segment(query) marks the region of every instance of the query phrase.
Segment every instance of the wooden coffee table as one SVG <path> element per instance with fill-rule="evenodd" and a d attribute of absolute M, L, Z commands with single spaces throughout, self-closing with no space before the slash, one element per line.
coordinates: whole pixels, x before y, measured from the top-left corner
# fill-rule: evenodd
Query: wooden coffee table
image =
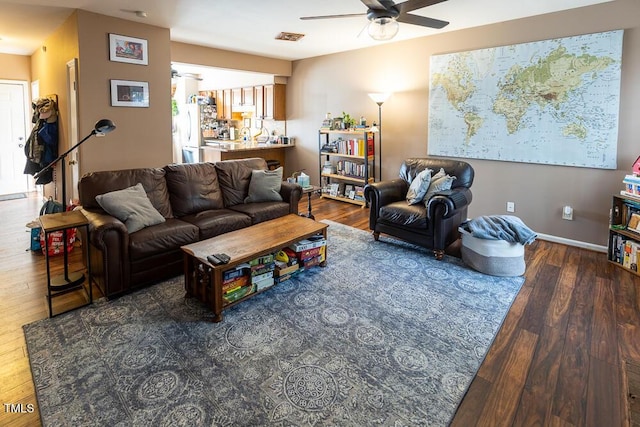
<path fill-rule="evenodd" d="M 195 297 L 210 307 L 214 313 L 214 322 L 219 322 L 223 320 L 222 311 L 259 293 L 255 292 L 232 303 L 223 304 L 222 283 L 223 272 L 263 255 L 273 253 L 298 241 L 320 233 L 326 238 L 326 230 L 328 225 L 303 217 L 293 214 L 254 225 L 182 247 L 184 258 L 185 287 L 187 295 Z M 230 261 L 223 265 L 213 265 L 207 261 L 207 256 L 215 253 L 225 253 L 231 257 Z M 319 266 L 326 266 L 327 254 L 325 250 L 325 259 Z"/>

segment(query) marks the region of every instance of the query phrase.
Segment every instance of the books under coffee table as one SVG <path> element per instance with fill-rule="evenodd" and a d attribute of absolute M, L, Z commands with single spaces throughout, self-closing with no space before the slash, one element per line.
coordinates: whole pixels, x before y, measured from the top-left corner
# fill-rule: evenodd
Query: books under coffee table
<path fill-rule="evenodd" d="M 231 289 L 226 289 L 227 294 L 223 293 L 224 277 L 226 272 L 227 284 L 230 276 L 227 272 L 246 267 L 250 269 L 256 267 L 256 262 L 302 240 L 319 236 L 326 242 L 326 230 L 329 225 L 307 218 L 291 214 L 285 216 L 221 235 L 182 247 L 184 258 L 185 287 L 187 295 L 195 297 L 210 307 L 214 313 L 214 322 L 223 321 L 222 311 L 266 289 L 253 290 L 245 295 L 240 294 L 237 299 L 231 297 Z M 226 253 L 230 258 L 227 264 L 214 265 L 207 260 L 207 256 L 216 253 Z M 327 257 L 326 248 L 324 248 L 319 266 L 325 266 Z"/>

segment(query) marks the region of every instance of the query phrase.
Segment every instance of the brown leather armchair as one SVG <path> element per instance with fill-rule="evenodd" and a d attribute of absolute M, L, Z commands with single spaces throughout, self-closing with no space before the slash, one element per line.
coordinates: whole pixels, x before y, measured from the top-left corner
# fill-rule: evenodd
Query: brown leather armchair
<path fill-rule="evenodd" d="M 406 160 L 401 167 L 398 179 L 371 183 L 365 187 L 364 194 L 370 206 L 370 215 L 369 226 L 373 233 L 375 240 L 379 239 L 380 233 L 385 233 L 417 245 L 433 250 L 436 258 L 442 259 L 445 249 L 459 238 L 458 226 L 467 219 L 467 209 L 472 200 L 471 186 L 474 178 L 474 169 L 467 162 L 437 158 L 412 158 Z M 447 174 L 456 177 L 450 190 L 438 192 L 427 201 L 414 205 L 409 205 L 406 200 L 406 194 L 413 179 L 425 168 L 431 168 L 436 174 L 442 167 Z"/>

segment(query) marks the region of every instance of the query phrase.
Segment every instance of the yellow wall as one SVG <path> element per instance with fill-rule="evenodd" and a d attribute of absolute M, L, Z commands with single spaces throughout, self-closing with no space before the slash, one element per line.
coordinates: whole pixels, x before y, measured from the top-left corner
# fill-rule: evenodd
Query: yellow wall
<path fill-rule="evenodd" d="M 42 48 L 37 50 L 31 57 L 31 72 L 32 80 L 39 82 L 40 97 L 52 95 L 57 95 L 59 115 L 58 120 L 59 133 L 58 154 L 62 153 L 70 147 L 69 124 L 69 105 L 67 91 L 67 62 L 78 56 L 77 14 L 73 13 L 43 44 Z M 46 185 L 45 190 L 45 196 L 53 195 L 56 199 L 61 200 L 61 179 L 56 172 L 54 180 L 58 192 L 54 194 L 52 185 Z M 70 170 L 67 169 L 67 185 L 69 182 Z M 71 195 L 73 191 L 67 186 L 67 194 Z M 60 170 L 58 165 L 55 172 Z"/>
<path fill-rule="evenodd" d="M 335 117 L 345 111 L 356 117 L 364 114 L 370 123 L 378 118 L 378 106 L 366 96 L 369 92 L 392 91 L 392 95 L 382 107 L 383 123 L 383 179 L 397 178 L 400 165 L 404 158 L 426 156 L 428 143 L 429 63 L 431 55 L 463 51 L 620 29 L 624 31 L 618 153 L 618 170 L 592 169 L 470 159 L 476 175 L 469 215 L 506 214 L 505 207 L 507 200 L 516 202 L 516 215 L 537 232 L 598 245 L 606 245 L 608 236 L 608 216 L 612 195 L 622 189 L 622 180 L 639 154 L 638 136 L 640 132 L 640 39 L 640 3 L 636 0 L 619 0 L 609 3 L 406 41 L 384 44 L 371 48 L 295 61 L 287 87 L 287 126 L 290 136 L 296 137 L 296 148 L 288 153 L 286 163 L 296 169 L 306 169 L 313 182 L 318 183 L 318 129 L 327 111 Z M 574 221 L 561 220 L 561 208 L 564 204 L 574 206 Z"/>
<path fill-rule="evenodd" d="M 30 81 L 31 79 L 30 62 L 30 58 L 27 56 L 7 54 L 0 54 L 0 79 Z"/>
<path fill-rule="evenodd" d="M 103 118 L 112 119 L 117 129 L 103 138 L 94 138 L 80 147 L 80 174 L 94 171 L 143 167 L 158 167 L 172 162 L 170 76 L 170 50 L 169 29 L 139 23 L 96 14 L 79 10 L 78 15 L 78 30 L 80 51 L 79 62 L 79 133 L 81 137 L 90 133 L 97 121 Z M 148 40 L 148 66 L 109 61 L 109 33 L 129 36 Z M 123 107 L 111 107 L 110 79 L 141 81 L 148 82 L 150 97 L 148 108 Z"/>

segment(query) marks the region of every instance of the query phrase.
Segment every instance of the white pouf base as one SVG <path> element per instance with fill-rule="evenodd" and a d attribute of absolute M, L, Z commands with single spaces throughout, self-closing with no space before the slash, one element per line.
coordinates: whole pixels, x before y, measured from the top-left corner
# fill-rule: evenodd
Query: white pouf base
<path fill-rule="evenodd" d="M 502 240 L 495 240 L 481 239 L 474 237 L 466 230 L 460 228 L 459 230 L 462 236 L 462 242 L 461 253 L 463 262 L 475 270 L 488 275 L 509 277 L 516 276 L 520 276 L 524 274 L 526 267 L 524 259 L 524 246 L 519 243 L 512 243 Z"/>

